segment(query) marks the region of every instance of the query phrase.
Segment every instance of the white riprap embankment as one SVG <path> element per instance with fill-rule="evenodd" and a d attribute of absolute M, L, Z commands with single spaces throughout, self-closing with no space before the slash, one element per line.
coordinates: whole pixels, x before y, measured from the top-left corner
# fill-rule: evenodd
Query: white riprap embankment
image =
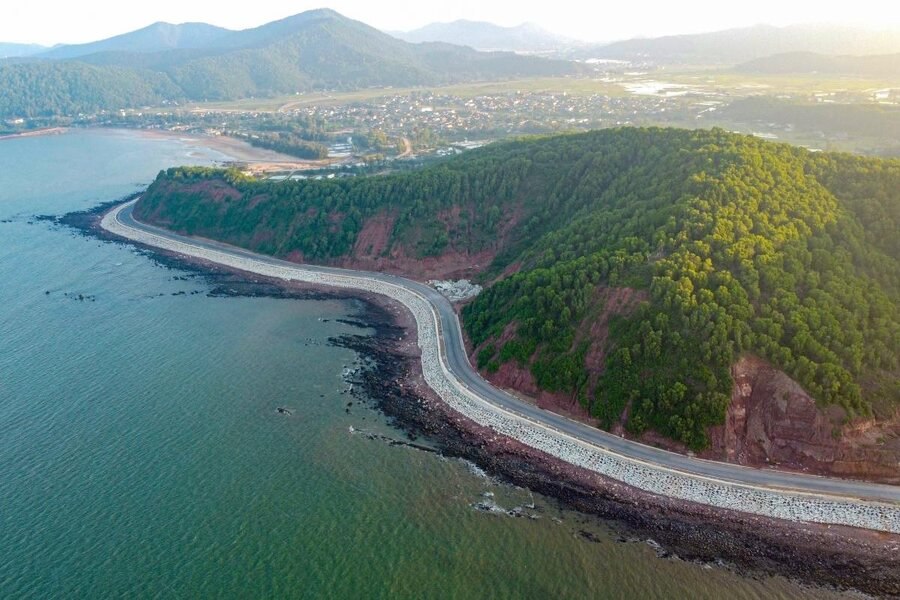
<path fill-rule="evenodd" d="M 473 394 L 447 370 L 439 341 L 438 318 L 427 299 L 404 287 L 364 277 L 317 272 L 300 266 L 282 266 L 195 245 L 125 226 L 116 218 L 123 205 L 107 213 L 102 220 L 102 227 L 114 234 L 140 243 L 245 271 L 276 278 L 365 291 L 384 295 L 399 301 L 411 311 L 416 321 L 424 377 L 429 386 L 452 408 L 477 423 L 572 464 L 582 467 L 648 492 L 711 506 L 789 520 L 846 525 L 900 534 L 900 506 L 750 486 L 707 478 L 669 469 L 629 458 L 583 442 L 531 420 L 511 413 Z"/>

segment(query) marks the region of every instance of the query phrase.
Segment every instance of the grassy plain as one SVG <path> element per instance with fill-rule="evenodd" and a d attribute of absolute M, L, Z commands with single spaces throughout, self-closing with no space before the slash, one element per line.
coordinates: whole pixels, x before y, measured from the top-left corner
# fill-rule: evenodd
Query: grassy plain
<path fill-rule="evenodd" d="M 619 83 L 603 78 L 579 78 L 560 77 L 525 79 L 419 87 L 397 88 L 372 88 L 343 92 L 314 92 L 268 98 L 252 98 L 230 101 L 194 103 L 186 105 L 183 109 L 197 111 L 233 111 L 274 112 L 279 110 L 311 105 L 324 106 L 376 100 L 382 98 L 419 92 L 429 92 L 442 95 L 450 95 L 466 98 L 489 94 L 524 92 L 565 93 L 579 95 L 603 94 L 613 97 L 626 96 L 627 92 Z"/>

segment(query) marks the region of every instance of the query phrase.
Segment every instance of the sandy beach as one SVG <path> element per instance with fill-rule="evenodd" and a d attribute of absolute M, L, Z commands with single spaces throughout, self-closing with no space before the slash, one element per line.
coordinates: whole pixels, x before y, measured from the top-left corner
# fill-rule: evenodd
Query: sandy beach
<path fill-rule="evenodd" d="M 225 155 L 238 166 L 255 175 L 273 172 L 315 169 L 322 168 L 341 161 L 329 159 L 315 161 L 303 160 L 271 150 L 257 147 L 237 138 L 221 135 L 217 136 L 159 130 L 133 129 L 121 130 L 131 132 L 147 138 L 164 139 L 175 139 L 219 152 Z"/>
<path fill-rule="evenodd" d="M 119 128 L 104 128 L 98 127 L 91 130 L 138 136 L 149 139 L 162 139 L 177 140 L 200 149 L 211 150 L 226 156 L 224 163 L 237 167 L 253 176 L 323 168 L 346 161 L 346 159 L 304 160 L 271 150 L 254 146 L 243 140 L 223 135 L 210 135 L 162 130 Z M 34 130 L 0 136 L 0 140 L 65 134 L 73 128 L 55 127 Z"/>
<path fill-rule="evenodd" d="M 51 128 L 47 128 L 31 130 L 22 132 L 4 135 L 0 135 L 0 140 L 34 137 L 63 134 L 69 131 L 69 128 L 61 127 L 53 127 Z"/>

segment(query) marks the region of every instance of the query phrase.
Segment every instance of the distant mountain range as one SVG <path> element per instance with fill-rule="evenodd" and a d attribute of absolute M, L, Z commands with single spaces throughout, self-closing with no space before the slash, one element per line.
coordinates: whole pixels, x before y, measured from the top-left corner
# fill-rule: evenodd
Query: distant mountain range
<path fill-rule="evenodd" d="M 202 23 L 155 23 L 139 30 L 95 42 L 51 47 L 0 43 L 0 114 L 0 118 L 66 115 L 156 105 L 166 102 L 217 100 L 279 95 L 318 89 L 344 90 L 378 86 L 430 86 L 458 82 L 578 74 L 590 67 L 573 62 L 507 52 L 482 52 L 472 48 L 501 48 L 524 52 L 556 53 L 575 59 L 605 58 L 639 62 L 720 65 L 740 65 L 739 70 L 761 72 L 855 74 L 878 78 L 897 77 L 900 52 L 900 31 L 873 32 L 849 27 L 794 26 L 782 28 L 759 26 L 703 34 L 629 40 L 605 45 L 583 46 L 529 24 L 510 27 L 467 21 L 431 25 L 402 35 L 412 44 L 327 9 L 309 11 L 251 29 L 234 31 Z M 851 55 L 880 55 L 859 59 Z"/>
<path fill-rule="evenodd" d="M 404 32 L 389 32 L 401 40 L 414 43 L 431 42 L 441 42 L 464 45 L 481 50 L 500 50 L 524 52 L 539 52 L 558 51 L 565 47 L 572 45 L 574 41 L 547 31 L 532 23 L 526 23 L 511 27 L 504 27 L 487 22 L 463 20 L 459 20 L 447 23 L 433 23 L 412 31 Z"/>
<path fill-rule="evenodd" d="M 750 27 L 698 34 L 668 36 L 644 39 L 634 39 L 580 49 L 575 56 L 582 58 L 599 58 L 660 63 L 724 64 L 733 65 L 781 53 L 810 52 L 828 55 L 858 55 L 891 54 L 900 52 L 900 29 L 876 31 L 853 27 L 801 25 L 784 27 L 759 25 Z"/>
<path fill-rule="evenodd" d="M 736 70 L 748 73 L 771 74 L 815 74 L 839 76 L 852 76 L 900 81 L 900 53 L 895 54 L 864 56 L 833 56 L 808 52 L 794 52 L 774 55 L 749 61 L 737 66 Z"/>
<path fill-rule="evenodd" d="M 28 56 L 37 54 L 48 49 L 47 47 L 35 44 L 1 43 L 0 44 L 0 59 L 7 58 L 14 58 Z"/>
<path fill-rule="evenodd" d="M 574 63 L 502 52 L 482 53 L 466 47 L 442 43 L 410 44 L 327 9 L 313 10 L 247 30 L 232 31 L 198 23 L 179 25 L 160 23 L 129 33 L 92 43 L 57 47 L 31 60 L 0 61 L 0 88 L 7 92 L 0 97 L 0 116 L 34 116 L 78 113 L 157 104 L 165 100 L 219 100 L 290 93 L 315 89 L 352 89 L 370 86 L 438 85 L 455 82 L 516 77 L 566 75 L 580 70 Z"/>
<path fill-rule="evenodd" d="M 100 66 L 115 66 L 164 72 L 191 99 L 224 99 L 285 93 L 314 89 L 351 89 L 369 86 L 432 85 L 460 81 L 534 75 L 555 75 L 573 72 L 576 68 L 569 63 L 517 56 L 510 53 L 480 53 L 468 48 L 446 44 L 407 44 L 364 24 L 344 17 L 333 11 L 324 9 L 306 12 L 252 29 L 224 33 L 205 46 L 175 49 L 162 52 L 102 52 L 80 57 L 81 61 Z"/>
<path fill-rule="evenodd" d="M 477 49 L 500 49 L 521 52 L 539 52 L 578 60 L 607 59 L 665 64 L 736 65 L 778 54 L 808 53 L 831 56 L 856 55 L 886 55 L 900 53 L 900 29 L 877 31 L 849 26 L 803 25 L 780 27 L 761 25 L 706 33 L 630 39 L 606 44 L 590 44 L 562 37 L 528 23 L 513 27 L 504 27 L 484 22 L 459 20 L 448 23 L 433 23 L 409 32 L 391 32 L 395 37 L 413 43 L 439 41 L 470 46 Z"/>
<path fill-rule="evenodd" d="M 67 59 L 85 56 L 102 52 L 133 52 L 137 53 L 156 52 L 177 49 L 210 47 L 226 35 L 235 32 L 204 23 L 173 24 L 162 22 L 158 22 L 144 28 L 99 41 L 84 44 L 60 45 L 40 54 L 41 58 L 60 59 Z"/>

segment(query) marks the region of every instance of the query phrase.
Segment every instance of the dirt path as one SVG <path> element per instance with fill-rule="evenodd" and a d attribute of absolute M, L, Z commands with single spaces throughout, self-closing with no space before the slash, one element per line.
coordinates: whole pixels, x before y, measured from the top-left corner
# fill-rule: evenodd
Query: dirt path
<path fill-rule="evenodd" d="M 398 158 L 404 158 L 410 156 L 412 153 L 412 145 L 410 140 L 406 137 L 402 137 L 401 140 L 404 146 L 403 152 L 398 155 Z"/>

